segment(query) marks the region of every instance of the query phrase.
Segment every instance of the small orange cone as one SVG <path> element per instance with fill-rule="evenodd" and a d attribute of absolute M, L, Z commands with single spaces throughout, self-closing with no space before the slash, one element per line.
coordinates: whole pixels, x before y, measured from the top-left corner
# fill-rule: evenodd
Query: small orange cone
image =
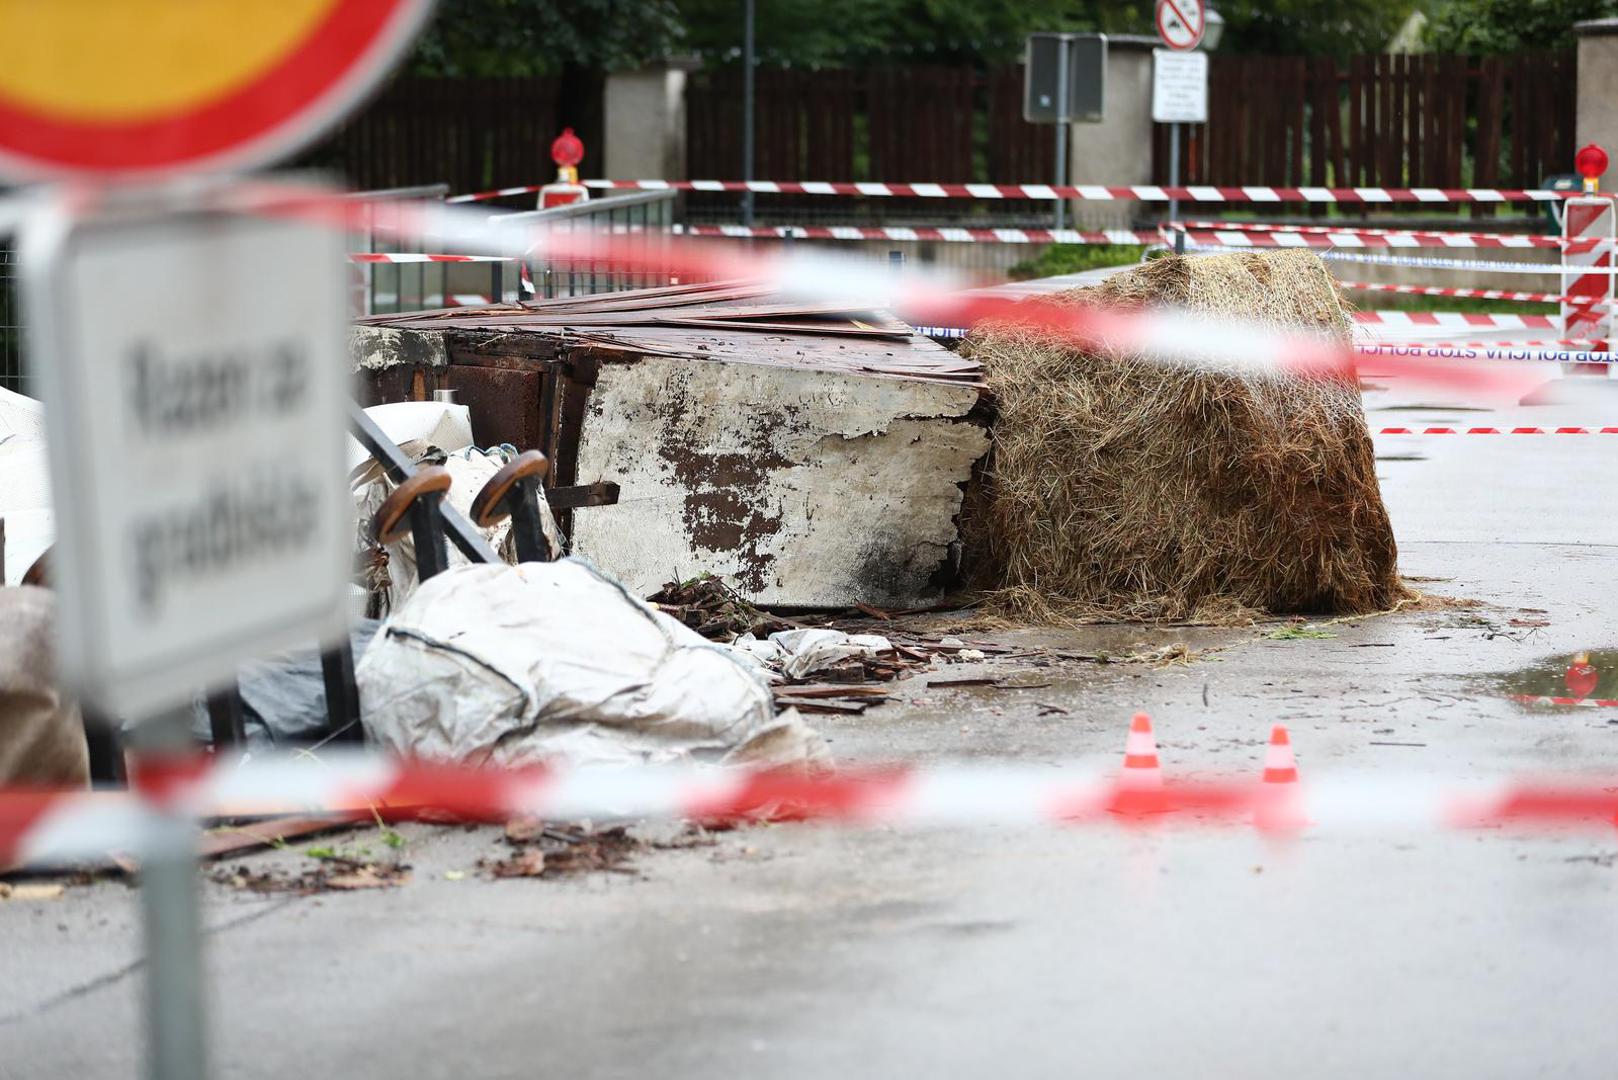
<path fill-rule="evenodd" d="M 1272 728 L 1269 744 L 1266 755 L 1262 782 L 1269 784 L 1297 783 L 1298 778 L 1295 756 L 1291 747 L 1288 732 L 1284 725 L 1276 724 Z"/>
<path fill-rule="evenodd" d="M 1133 716 L 1128 734 L 1123 768 L 1119 775 L 1114 796 L 1108 808 L 1113 812 L 1125 814 L 1139 814 L 1163 812 L 1168 809 L 1166 797 L 1163 792 L 1163 779 L 1150 718 L 1145 712 L 1139 712 Z"/>
<path fill-rule="evenodd" d="M 1137 790 L 1154 790 L 1162 788 L 1162 777 L 1155 739 L 1149 715 L 1142 711 L 1133 715 L 1127 740 L 1123 770 L 1119 781 L 1121 786 Z"/>
<path fill-rule="evenodd" d="M 1264 764 L 1261 786 L 1255 811 L 1255 823 L 1259 828 L 1269 830 L 1286 830 L 1299 828 L 1309 823 L 1301 812 L 1296 761 L 1285 725 L 1275 724 L 1272 729 Z"/>

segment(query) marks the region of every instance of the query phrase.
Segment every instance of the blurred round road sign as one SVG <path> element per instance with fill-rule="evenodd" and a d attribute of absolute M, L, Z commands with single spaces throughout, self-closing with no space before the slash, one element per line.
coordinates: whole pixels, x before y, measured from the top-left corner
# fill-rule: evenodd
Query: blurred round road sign
<path fill-rule="evenodd" d="M 176 4 L 169 0 L 48 0 L 0 0 L 7 59 L 0 67 L 0 179 L 86 177 L 138 179 L 205 170 L 239 170 L 266 164 L 299 148 L 344 114 L 383 74 L 411 40 L 431 7 L 431 0 L 277 0 L 273 2 Z"/>
<path fill-rule="evenodd" d="M 1156 0 L 1155 24 L 1161 38 L 1170 49 L 1181 51 L 1191 51 L 1197 48 L 1202 39 L 1206 24 L 1203 0 Z"/>

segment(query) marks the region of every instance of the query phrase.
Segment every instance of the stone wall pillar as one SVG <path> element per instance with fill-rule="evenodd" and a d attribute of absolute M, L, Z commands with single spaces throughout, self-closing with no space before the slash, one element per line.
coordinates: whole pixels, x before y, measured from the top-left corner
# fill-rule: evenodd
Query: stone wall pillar
<path fill-rule="evenodd" d="M 604 154 L 606 178 L 686 180 L 686 129 L 685 90 L 687 74 L 698 66 L 696 60 L 668 59 L 638 70 L 613 72 L 607 76 L 604 89 L 605 139 Z"/>
<path fill-rule="evenodd" d="M 1575 142 L 1575 149 L 1591 142 L 1599 144 L 1618 161 L 1618 17 L 1576 23 L 1575 30 L 1578 39 Z M 1601 186 L 1608 190 L 1618 187 L 1618 175 L 1610 169 Z M 1558 166 L 1557 172 L 1573 173 L 1574 165 L 1572 159 Z"/>
<path fill-rule="evenodd" d="M 1136 185 L 1152 183 L 1152 50 L 1161 44 L 1156 36 L 1134 35 L 1109 35 L 1103 119 L 1100 123 L 1072 123 L 1070 130 L 1070 184 Z M 1082 201 L 1070 204 L 1073 227 L 1089 229 L 1130 227 L 1137 216 L 1154 208 L 1132 201 L 1104 202 Z"/>

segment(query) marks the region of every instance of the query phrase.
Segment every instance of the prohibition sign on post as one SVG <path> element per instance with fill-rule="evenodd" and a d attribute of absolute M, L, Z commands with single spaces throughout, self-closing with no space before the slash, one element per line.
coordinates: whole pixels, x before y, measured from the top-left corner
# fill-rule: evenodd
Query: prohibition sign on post
<path fill-rule="evenodd" d="M 171 0 L 0 0 L 0 25 L 5 27 L 8 59 L 0 68 L 0 176 L 18 180 L 76 177 L 151 179 L 199 171 L 236 171 L 264 165 L 299 148 L 344 114 L 381 76 L 409 42 L 430 8 L 430 0 L 277 0 L 267 3 L 175 3 Z"/>
<path fill-rule="evenodd" d="M 1156 0 L 1155 25 L 1161 38 L 1169 48 L 1178 51 L 1192 51 L 1200 44 L 1205 28 L 1205 10 L 1202 0 Z"/>

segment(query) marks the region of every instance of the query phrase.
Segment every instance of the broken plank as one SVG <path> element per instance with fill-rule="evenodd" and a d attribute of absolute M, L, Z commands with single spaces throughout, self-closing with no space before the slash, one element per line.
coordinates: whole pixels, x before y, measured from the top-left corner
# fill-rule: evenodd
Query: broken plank
<path fill-rule="evenodd" d="M 817 684 L 785 685 L 773 688 L 777 698 L 784 696 L 817 698 L 822 697 L 888 697 L 891 692 L 883 685 L 848 683 L 815 683 Z"/>
<path fill-rule="evenodd" d="M 842 701 L 825 698 L 802 698 L 776 697 L 776 704 L 782 708 L 794 707 L 807 712 L 825 712 L 849 714 L 862 714 L 868 706 L 867 702 Z"/>

